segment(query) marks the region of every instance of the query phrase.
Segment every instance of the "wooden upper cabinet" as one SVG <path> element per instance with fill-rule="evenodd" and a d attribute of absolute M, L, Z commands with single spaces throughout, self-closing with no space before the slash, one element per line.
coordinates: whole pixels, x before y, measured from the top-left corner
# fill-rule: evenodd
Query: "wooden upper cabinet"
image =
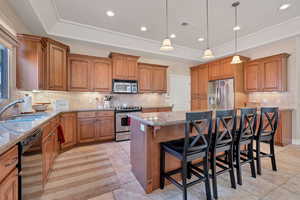
<path fill-rule="evenodd" d="M 139 87 L 139 91 L 142 92 L 151 92 L 152 90 L 152 67 L 147 64 L 139 63 L 138 67 Z"/>
<path fill-rule="evenodd" d="M 111 61 L 110 59 L 102 58 L 103 59 L 98 58 L 93 60 L 93 68 L 91 76 L 91 78 L 93 81 L 93 91 L 97 91 L 110 92 L 112 89 L 112 66 Z"/>
<path fill-rule="evenodd" d="M 20 45 L 17 50 L 17 67 L 16 71 L 17 81 L 17 85 L 16 83 L 18 89 L 31 90 L 37 89 L 41 90 L 45 89 L 50 90 L 67 90 L 67 55 L 69 51 L 69 47 L 61 43 L 48 38 L 45 38 L 32 35 L 20 34 L 17 36 L 20 43 Z"/>
<path fill-rule="evenodd" d="M 230 57 L 225 59 L 224 59 L 220 61 L 221 70 L 222 72 L 221 77 L 224 78 L 230 78 L 234 77 L 234 66 L 232 63 L 231 65 L 232 57 Z"/>
<path fill-rule="evenodd" d="M 138 78 L 137 62 L 139 58 L 140 57 L 116 53 L 111 53 L 110 56 L 112 58 L 113 72 L 113 79 L 126 80 L 137 80 Z"/>
<path fill-rule="evenodd" d="M 69 56 L 68 67 L 68 90 L 73 91 L 89 91 L 91 88 L 91 80 L 90 76 L 91 72 L 91 60 L 83 56 L 78 55 L 74 54 L 70 54 Z"/>
<path fill-rule="evenodd" d="M 255 62 L 249 61 L 251 62 L 246 63 L 245 68 L 244 66 L 244 71 L 245 75 L 244 80 L 245 91 L 249 91 L 249 92 L 253 91 L 257 91 L 261 90 L 260 85 L 261 80 L 260 79 L 260 63 L 258 62 L 253 61 Z"/>
<path fill-rule="evenodd" d="M 84 55 L 76 54 L 69 54 L 68 71 L 68 89 L 71 91 L 87 91 L 110 92 L 112 87 L 112 69 L 111 60 L 108 58 L 103 58 Z"/>
<path fill-rule="evenodd" d="M 208 64 L 209 66 L 209 80 L 216 80 L 221 79 L 222 74 L 223 72 L 220 61 L 218 60 L 219 61 L 215 61 Z"/>
<path fill-rule="evenodd" d="M 199 83 L 198 85 L 199 77 L 199 67 L 194 67 L 192 68 L 191 69 L 191 93 L 192 97 L 194 97 L 198 95 L 199 95 Z"/>
<path fill-rule="evenodd" d="M 76 128 L 77 130 L 76 123 L 77 119 L 76 118 L 76 113 L 65 113 L 61 115 L 61 124 L 62 126 L 65 139 L 65 143 L 62 144 L 62 148 L 64 149 L 65 148 L 71 147 L 75 145 L 77 141 L 76 138 Z"/>
<path fill-rule="evenodd" d="M 207 99 L 208 87 L 208 80 L 209 70 L 208 65 L 204 65 L 206 64 L 202 65 L 201 64 L 201 68 L 200 66 L 198 73 L 199 75 L 198 84 L 199 89 L 198 93 L 201 99 Z"/>
<path fill-rule="evenodd" d="M 27 90 L 39 90 L 46 89 L 46 80 L 45 65 L 46 45 L 43 41 L 43 38 L 38 36 L 19 34 L 17 37 L 20 44 L 17 49 L 17 54 L 16 81 L 16 85 L 18 89 Z"/>
<path fill-rule="evenodd" d="M 158 65 L 152 64 L 140 63 L 138 64 L 139 84 L 139 92 L 143 93 L 146 92 L 153 92 L 162 93 L 167 92 L 167 66 Z"/>
<path fill-rule="evenodd" d="M 268 57 L 257 59 L 246 63 L 244 76 L 245 84 L 245 91 L 249 92 L 266 91 L 276 91 L 280 92 L 287 91 L 287 59 L 289 55 L 284 53 L 282 54 L 276 55 Z"/>
<path fill-rule="evenodd" d="M 167 68 L 165 67 L 153 67 L 152 82 L 153 88 L 151 89 L 155 92 L 166 92 L 167 90 Z"/>
<path fill-rule="evenodd" d="M 69 50 L 68 46 L 65 45 L 50 39 L 46 39 L 47 43 L 47 66 L 46 70 L 47 78 L 47 89 L 52 90 L 63 90 L 61 91 L 67 90 L 67 54 Z"/>

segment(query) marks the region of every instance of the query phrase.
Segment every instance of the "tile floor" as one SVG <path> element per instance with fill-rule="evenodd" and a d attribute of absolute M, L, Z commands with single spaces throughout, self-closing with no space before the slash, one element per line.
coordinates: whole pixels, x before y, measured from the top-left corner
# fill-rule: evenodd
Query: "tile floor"
<path fill-rule="evenodd" d="M 263 159 L 263 175 L 259 176 L 255 179 L 250 176 L 250 168 L 246 164 L 243 168 L 243 186 L 238 186 L 236 190 L 230 188 L 230 184 L 229 175 L 225 174 L 218 178 L 219 194 L 219 199 L 222 200 L 300 200 L 300 146 L 291 145 L 286 147 L 276 147 L 277 157 L 278 172 L 273 172 L 271 169 L 271 164 L 269 159 Z M 159 189 L 150 194 L 145 194 L 142 188 L 135 178 L 130 169 L 130 142 L 122 142 L 118 143 L 112 142 L 110 143 L 98 144 L 99 147 L 104 147 L 108 154 L 114 169 L 120 182 L 120 188 L 113 191 L 91 199 L 92 200 L 182 200 L 182 192 L 173 185 L 169 185 L 163 190 Z M 196 200 L 205 199 L 205 191 L 204 184 L 200 183 L 188 189 L 188 200 Z M 85 147 L 77 147 L 81 149 Z"/>

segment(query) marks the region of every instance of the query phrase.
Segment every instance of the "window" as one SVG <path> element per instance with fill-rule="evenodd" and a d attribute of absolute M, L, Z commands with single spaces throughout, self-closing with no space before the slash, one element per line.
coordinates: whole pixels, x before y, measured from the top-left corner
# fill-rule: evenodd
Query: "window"
<path fill-rule="evenodd" d="M 9 49 L 0 44 L 0 99 L 8 99 L 9 97 L 9 87 L 8 83 L 9 75 L 9 53 L 10 53 Z"/>

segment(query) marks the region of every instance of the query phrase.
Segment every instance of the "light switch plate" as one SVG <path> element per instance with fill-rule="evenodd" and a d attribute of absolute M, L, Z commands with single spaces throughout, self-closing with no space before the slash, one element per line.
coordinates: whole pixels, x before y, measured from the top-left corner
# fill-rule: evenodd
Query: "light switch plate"
<path fill-rule="evenodd" d="M 145 130 L 145 125 L 144 124 L 140 124 L 140 130 L 144 132 Z"/>

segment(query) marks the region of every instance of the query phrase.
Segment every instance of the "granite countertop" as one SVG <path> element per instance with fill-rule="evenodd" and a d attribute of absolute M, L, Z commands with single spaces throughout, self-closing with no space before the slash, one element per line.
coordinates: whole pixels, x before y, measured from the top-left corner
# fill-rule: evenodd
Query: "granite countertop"
<path fill-rule="evenodd" d="M 114 111 L 114 108 L 105 109 L 103 108 L 96 108 L 90 107 L 92 108 L 77 108 L 71 109 L 64 111 L 52 111 L 43 113 L 42 117 L 36 120 L 32 121 L 18 121 L 20 122 L 6 121 L 0 122 L 0 155 L 15 145 L 19 142 L 23 140 L 31 134 L 31 133 L 42 125 L 61 113 L 74 112 L 96 111 Z"/>
<path fill-rule="evenodd" d="M 186 113 L 191 111 L 177 111 L 175 112 L 163 112 L 155 113 L 157 112 L 151 113 L 138 113 L 128 114 L 128 116 L 136 120 L 138 120 L 142 122 L 143 124 L 151 126 L 168 126 L 172 125 L 181 124 L 185 122 Z M 292 111 L 295 109 L 291 108 L 281 108 L 278 110 L 283 111 Z M 194 112 L 203 112 L 208 110 L 200 110 L 198 111 L 192 111 Z"/>

